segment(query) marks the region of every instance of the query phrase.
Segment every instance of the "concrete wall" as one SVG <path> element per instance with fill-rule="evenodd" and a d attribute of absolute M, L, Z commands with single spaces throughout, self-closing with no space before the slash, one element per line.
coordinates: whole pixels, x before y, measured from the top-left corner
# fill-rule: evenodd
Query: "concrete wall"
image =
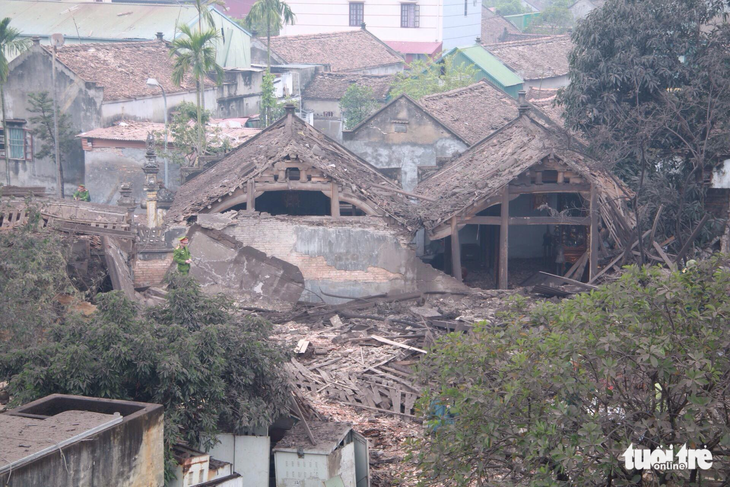
<path fill-rule="evenodd" d="M 222 231 L 244 244 L 297 266 L 304 277 L 305 291 L 300 299 L 311 302 L 341 302 L 353 298 L 388 292 L 408 292 L 417 290 L 462 289 L 461 285 L 451 278 L 423 263 L 408 246 L 408 242 L 378 217 L 343 217 L 337 220 L 330 217 L 312 217 L 268 216 L 257 213 L 239 212 L 236 220 Z M 198 224 L 206 227 L 206 215 L 198 215 Z M 342 299 L 323 295 L 322 291 L 347 298 Z"/>
<path fill-rule="evenodd" d="M 28 464 L 15 469 L 9 474 L 0 474 L 0 484 L 6 487 L 37 487 L 41 486 L 66 487 L 93 487 L 104 486 L 127 487 L 164 487 L 163 408 L 157 405 L 148 405 L 150 410 L 132 414 L 120 423 L 89 438 L 72 444 L 64 448 L 62 454 L 59 450 L 48 454 Z M 113 408 L 108 410 L 97 410 L 109 414 L 114 412 Z"/>
<path fill-rule="evenodd" d="M 233 464 L 233 471 L 243 476 L 243 486 L 248 487 L 268 487 L 269 483 L 270 449 L 270 436 L 256 436 L 225 434 L 220 434 L 216 437 L 219 442 L 210 451 L 211 456 L 219 460 Z"/>
<path fill-rule="evenodd" d="M 304 99 L 302 105 L 304 110 L 313 112 L 314 122 L 313 126 L 330 137 L 338 141 L 342 141 L 342 130 L 343 128 L 341 112 L 338 100 L 320 100 Z"/>
<path fill-rule="evenodd" d="M 534 80 L 525 80 L 523 89 L 529 93 L 530 88 L 543 89 L 555 89 L 565 87 L 570 84 L 570 80 L 567 74 L 566 75 L 549 78 L 538 79 Z"/>
<path fill-rule="evenodd" d="M 442 49 L 445 52 L 457 47 L 465 47 L 473 45 L 477 37 L 481 37 L 481 28 L 482 2 L 471 0 L 443 0 L 443 28 L 442 36 L 443 44 Z"/>
<path fill-rule="evenodd" d="M 354 132 L 343 132 L 343 144 L 349 149 L 371 164 L 379 168 L 400 168 L 402 185 L 405 190 L 411 191 L 418 184 L 418 166 L 435 166 L 454 155 L 465 151 L 467 145 L 406 98 L 400 98 L 394 102 Z"/>

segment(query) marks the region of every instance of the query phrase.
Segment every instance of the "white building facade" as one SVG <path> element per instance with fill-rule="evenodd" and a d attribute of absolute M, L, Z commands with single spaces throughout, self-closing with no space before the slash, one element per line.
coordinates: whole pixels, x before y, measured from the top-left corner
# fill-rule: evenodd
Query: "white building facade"
<path fill-rule="evenodd" d="M 356 1 L 340 0 L 287 0 L 289 5 L 296 15 L 296 24 L 284 26 L 280 35 L 288 36 L 352 30 L 360 27 L 363 22 L 369 31 L 385 42 L 432 43 L 441 43 L 444 51 L 454 48 L 472 45 L 481 32 L 481 0 L 360 0 Z"/>

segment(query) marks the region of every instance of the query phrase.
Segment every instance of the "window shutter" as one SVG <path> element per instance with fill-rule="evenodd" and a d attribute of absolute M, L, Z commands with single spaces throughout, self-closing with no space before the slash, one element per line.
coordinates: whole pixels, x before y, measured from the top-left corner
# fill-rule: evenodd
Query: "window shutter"
<path fill-rule="evenodd" d="M 401 4 L 401 27 L 403 28 L 407 27 L 407 5 L 405 4 Z"/>
<path fill-rule="evenodd" d="M 32 163 L 33 157 L 33 139 L 32 134 L 29 130 L 25 130 L 25 160 Z"/>
<path fill-rule="evenodd" d="M 415 20 L 414 27 L 419 28 L 420 26 L 420 5 L 416 4 L 414 7 L 415 11 Z"/>

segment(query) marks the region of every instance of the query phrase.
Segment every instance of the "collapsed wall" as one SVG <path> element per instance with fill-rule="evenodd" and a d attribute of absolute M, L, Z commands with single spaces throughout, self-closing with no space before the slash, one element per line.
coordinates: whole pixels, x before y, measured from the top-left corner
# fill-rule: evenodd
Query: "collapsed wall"
<path fill-rule="evenodd" d="M 421 261 L 409 245 L 409 241 L 378 217 L 358 217 L 334 219 L 327 216 L 273 216 L 259 213 L 230 212 L 222 214 L 198 214 L 197 224 L 204 229 L 218 230 L 243 244 L 298 267 L 304 279 L 304 291 L 299 299 L 309 302 L 339 303 L 355 298 L 385 293 L 423 291 L 468 291 L 464 285 Z M 202 253 L 194 256 L 204 262 L 208 258 L 201 246 Z"/>

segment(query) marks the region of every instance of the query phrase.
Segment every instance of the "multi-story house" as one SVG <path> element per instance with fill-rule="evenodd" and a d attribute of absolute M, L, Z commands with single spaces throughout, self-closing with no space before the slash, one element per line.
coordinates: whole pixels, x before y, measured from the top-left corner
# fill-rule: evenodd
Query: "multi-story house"
<path fill-rule="evenodd" d="M 407 60 L 423 56 L 431 56 L 453 48 L 472 45 L 481 34 L 481 24 L 482 6 L 480 0 L 370 0 L 366 1 L 330 0 L 287 0 L 296 15 L 295 25 L 285 25 L 281 32 L 283 36 L 341 31 L 359 28 L 364 22 L 369 31 L 388 44 L 394 49 L 405 55 Z"/>

